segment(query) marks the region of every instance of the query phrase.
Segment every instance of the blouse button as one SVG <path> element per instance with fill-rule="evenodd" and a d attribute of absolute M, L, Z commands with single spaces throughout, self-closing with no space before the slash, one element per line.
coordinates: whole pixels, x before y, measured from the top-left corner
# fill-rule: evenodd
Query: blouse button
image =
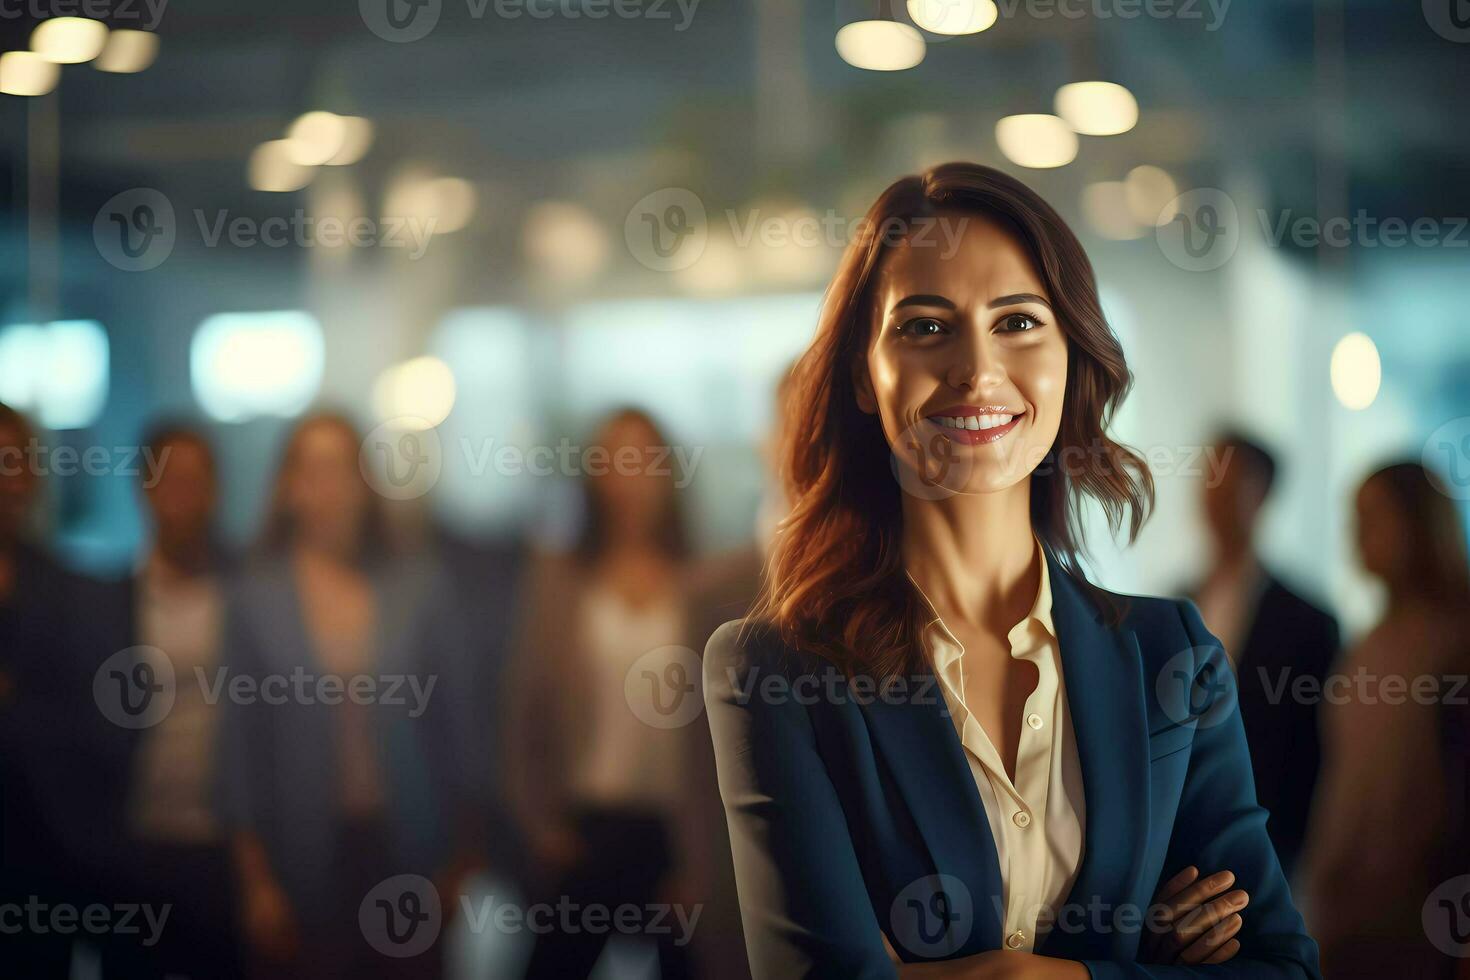
<path fill-rule="evenodd" d="M 1024 828 L 1030 825 L 1031 819 L 1030 815 L 1024 811 L 1017 811 L 1013 817 L 1014 823 L 1019 827 Z"/>
<path fill-rule="evenodd" d="M 1027 724 L 1034 730 L 1040 730 L 1043 726 L 1043 719 L 1038 713 L 1030 713 L 1027 718 Z"/>
<path fill-rule="evenodd" d="M 1012 949 L 1018 949 L 1025 943 L 1025 937 L 1023 932 L 1018 930 L 1009 935 L 1006 940 L 1006 945 Z"/>

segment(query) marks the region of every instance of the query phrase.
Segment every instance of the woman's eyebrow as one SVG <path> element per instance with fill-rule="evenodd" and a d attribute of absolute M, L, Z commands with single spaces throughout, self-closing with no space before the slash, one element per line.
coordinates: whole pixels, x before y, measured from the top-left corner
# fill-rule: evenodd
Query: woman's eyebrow
<path fill-rule="evenodd" d="M 1018 293 L 995 298 L 987 304 L 988 308 L 994 309 L 999 307 L 1024 303 L 1036 303 L 1051 308 L 1050 303 L 1042 296 L 1032 293 Z"/>
<path fill-rule="evenodd" d="M 957 309 L 956 305 L 949 299 L 935 294 L 915 294 L 906 297 L 893 305 L 892 309 L 896 310 L 908 306 L 920 306 L 939 307 L 951 310 Z"/>

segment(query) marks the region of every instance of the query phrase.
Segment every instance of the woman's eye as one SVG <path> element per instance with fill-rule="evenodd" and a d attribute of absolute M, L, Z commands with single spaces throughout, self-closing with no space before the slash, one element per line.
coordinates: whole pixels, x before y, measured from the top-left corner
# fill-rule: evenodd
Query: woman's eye
<path fill-rule="evenodd" d="M 1014 313 L 1005 317 L 1001 322 L 1002 329 L 1008 332 L 1020 332 L 1035 329 L 1042 325 L 1041 321 L 1028 314 L 1020 313 Z"/>
<path fill-rule="evenodd" d="M 925 317 L 919 317 L 908 321 L 900 326 L 900 332 L 919 338 L 935 336 L 944 331 L 944 324 L 935 318 Z"/>

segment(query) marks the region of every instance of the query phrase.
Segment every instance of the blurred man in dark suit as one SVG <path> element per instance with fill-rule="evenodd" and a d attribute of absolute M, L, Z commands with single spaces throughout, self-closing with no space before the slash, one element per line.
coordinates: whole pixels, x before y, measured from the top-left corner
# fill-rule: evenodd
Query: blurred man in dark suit
<path fill-rule="evenodd" d="M 1290 877 L 1301 848 L 1321 756 L 1317 706 L 1322 684 L 1339 650 L 1339 629 L 1334 617 L 1296 593 L 1260 562 L 1253 538 L 1276 475 L 1276 462 L 1268 450 L 1243 435 L 1231 432 L 1216 440 L 1214 457 L 1224 465 L 1203 487 L 1202 506 L 1213 547 L 1213 563 L 1202 583 L 1190 592 L 1208 626 L 1222 642 L 1236 669 L 1241 709 L 1255 775 L 1258 801 L 1270 812 L 1268 830 L 1285 873 Z M 1292 693 L 1299 682 L 1312 696 L 1303 700 Z M 1311 687 L 1298 679 L 1311 678 Z"/>
<path fill-rule="evenodd" d="M 10 909 L 0 940 L 0 959 L 6 975 L 64 979 L 69 968 L 73 935 L 48 925 L 52 914 L 66 907 L 80 909 L 95 897 L 91 874 L 102 856 L 105 819 L 97 820 L 95 788 L 106 772 L 96 748 L 106 724 L 92 700 L 93 658 L 101 655 L 91 638 L 87 613 L 94 608 L 95 585 L 63 568 L 37 543 L 32 521 L 45 467 L 34 430 L 20 413 L 0 403 L 0 905 Z"/>

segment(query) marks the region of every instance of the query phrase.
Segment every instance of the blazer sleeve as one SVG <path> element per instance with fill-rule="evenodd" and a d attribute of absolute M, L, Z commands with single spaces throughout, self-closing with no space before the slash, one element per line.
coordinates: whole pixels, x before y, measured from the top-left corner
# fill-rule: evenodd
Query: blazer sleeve
<path fill-rule="evenodd" d="M 1176 602 L 1189 645 L 1196 651 L 1194 691 L 1206 694 L 1197 725 L 1161 882 L 1192 863 L 1203 871 L 1230 870 L 1249 897 L 1237 938 L 1242 948 L 1227 963 L 1202 966 L 1156 965 L 1110 961 L 1084 961 L 1094 980 L 1121 980 L 1125 978 L 1280 978 L 1321 980 L 1318 946 L 1307 933 L 1266 830 L 1267 812 L 1258 805 L 1233 670 L 1218 639 L 1207 630 L 1193 601 Z"/>
<path fill-rule="evenodd" d="M 729 826 L 736 881 L 753 978 L 896 978 L 897 972 L 886 951 L 835 789 L 820 755 L 806 707 L 793 695 L 785 674 L 775 667 L 781 646 L 755 638 L 740 642 L 740 621 L 724 623 L 708 640 L 704 661 L 704 695 L 715 753 L 719 786 Z"/>

